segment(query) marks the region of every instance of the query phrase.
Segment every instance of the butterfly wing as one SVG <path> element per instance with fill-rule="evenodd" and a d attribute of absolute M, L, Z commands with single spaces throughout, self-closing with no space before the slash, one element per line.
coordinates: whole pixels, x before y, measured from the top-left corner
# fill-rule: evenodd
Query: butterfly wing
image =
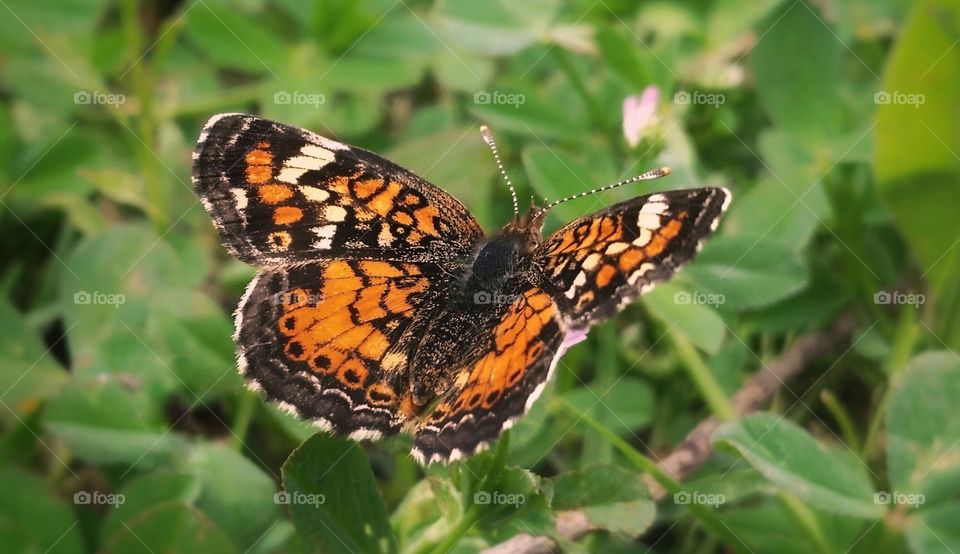
<path fill-rule="evenodd" d="M 429 414 L 417 424 L 412 455 L 422 463 L 460 459 L 486 447 L 528 409 L 539 395 L 562 352 L 564 333 L 557 306 L 546 292 L 534 286 L 529 286 L 511 304 L 500 321 L 487 338 L 488 346 L 478 359 L 456 371 L 459 376 L 456 385 L 446 394 Z"/>
<path fill-rule="evenodd" d="M 371 152 L 348 146 L 298 128 L 243 114 L 221 114 L 210 119 L 202 130 L 194 156 L 193 179 L 195 189 L 213 219 L 223 242 L 240 260 L 263 268 L 325 258 L 372 258 L 404 261 L 447 259 L 470 251 L 484 235 L 477 221 L 458 200 L 414 174 Z"/>
<path fill-rule="evenodd" d="M 613 316 L 627 304 L 659 282 L 669 278 L 698 252 L 702 242 L 715 228 L 730 199 L 730 193 L 721 187 L 678 190 L 651 194 L 617 204 L 590 216 L 578 219 L 559 229 L 539 246 L 535 254 L 544 276 L 544 285 L 560 309 L 564 322 L 571 329 L 586 329 L 593 324 Z"/>
<path fill-rule="evenodd" d="M 418 330 L 441 301 L 438 279 L 444 278 L 432 264 L 366 260 L 323 260 L 284 269 L 262 271 L 250 284 L 237 310 L 235 335 L 241 372 L 250 384 L 283 407 L 333 433 L 357 439 L 372 438 L 396 433 L 412 414 L 409 404 L 407 363 Z"/>

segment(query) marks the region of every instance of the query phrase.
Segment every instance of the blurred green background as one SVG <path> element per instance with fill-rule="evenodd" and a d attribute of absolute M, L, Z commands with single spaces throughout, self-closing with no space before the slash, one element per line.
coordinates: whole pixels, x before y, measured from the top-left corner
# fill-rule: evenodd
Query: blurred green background
<path fill-rule="evenodd" d="M 570 552 L 960 552 L 960 211 L 960 6 L 953 0 L 719 0 L 677 1 L 261 0 L 219 1 L 2 0 L 0 9 L 0 552 L 473 552 L 523 533 L 551 535 Z M 731 209 L 697 261 L 567 353 L 542 399 L 496 448 L 465 463 L 421 469 L 408 457 L 408 436 L 362 446 L 319 435 L 244 390 L 236 369 L 230 313 L 254 271 L 227 256 L 190 185 L 190 154 L 203 121 L 225 110 L 256 113 L 379 152 L 458 196 L 491 232 L 510 218 L 510 200 L 477 129 L 490 124 L 522 199 L 566 196 L 668 164 L 673 176 L 564 204 L 553 211 L 548 227 L 654 189 L 723 184 L 735 192 Z M 695 476 L 658 503 L 652 500 L 641 476 L 706 416 L 729 419 L 731 394 L 806 333 L 824 329 L 842 313 L 852 313 L 858 327 L 850 339 L 776 394 L 766 412 L 726 423 L 716 437 L 719 450 Z M 556 537 L 555 518 L 570 509 L 584 509 L 595 532 L 577 542 Z"/>

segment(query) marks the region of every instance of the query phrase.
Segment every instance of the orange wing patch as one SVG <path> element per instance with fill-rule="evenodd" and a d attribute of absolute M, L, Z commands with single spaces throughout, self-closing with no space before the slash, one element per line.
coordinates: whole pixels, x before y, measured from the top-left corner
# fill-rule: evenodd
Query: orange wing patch
<path fill-rule="evenodd" d="M 381 370 L 391 344 L 390 335 L 397 327 L 396 320 L 414 309 L 411 295 L 427 290 L 429 282 L 416 265 L 373 261 L 350 262 L 345 260 L 336 260 L 322 266 L 321 287 L 317 290 L 296 289 L 284 293 L 279 299 L 283 308 L 278 324 L 279 333 L 285 338 L 284 353 L 291 361 L 305 362 L 314 373 L 335 377 L 346 389 L 357 390 L 366 388 L 366 395 L 373 405 L 396 404 L 398 395 L 383 383 L 369 382 L 371 369 Z"/>
<path fill-rule="evenodd" d="M 557 313 L 555 305 L 548 294 L 537 288 L 533 288 L 524 292 L 510 307 L 502 322 L 493 331 L 494 347 L 470 368 L 468 376 L 459 393 L 452 401 L 441 402 L 430 415 L 429 421 L 433 424 L 449 420 L 461 414 L 481 407 L 487 410 L 492 409 L 505 394 L 520 383 L 529 367 L 533 366 L 544 353 L 545 346 L 541 338 L 544 327 L 550 323 Z"/>

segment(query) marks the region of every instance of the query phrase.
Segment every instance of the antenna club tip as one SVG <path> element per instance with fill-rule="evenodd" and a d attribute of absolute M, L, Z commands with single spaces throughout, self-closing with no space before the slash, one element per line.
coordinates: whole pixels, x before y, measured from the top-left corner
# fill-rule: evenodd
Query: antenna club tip
<path fill-rule="evenodd" d="M 490 129 L 487 125 L 484 124 L 480 126 L 480 132 L 484 140 L 488 141 L 493 138 Z"/>
<path fill-rule="evenodd" d="M 671 174 L 672 174 L 672 170 L 670 167 L 664 166 L 660 168 L 659 168 L 658 172 L 659 172 L 661 176 L 667 176 Z"/>

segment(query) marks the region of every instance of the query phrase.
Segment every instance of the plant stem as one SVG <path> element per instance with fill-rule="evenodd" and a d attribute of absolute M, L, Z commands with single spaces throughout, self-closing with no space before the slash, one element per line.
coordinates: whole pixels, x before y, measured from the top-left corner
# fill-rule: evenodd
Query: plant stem
<path fill-rule="evenodd" d="M 844 440 L 851 450 L 856 451 L 860 451 L 861 445 L 856 432 L 856 429 L 848 412 L 833 392 L 828 389 L 821 391 L 821 400 L 839 426 Z"/>
<path fill-rule="evenodd" d="M 136 145 L 138 161 L 145 184 L 149 208 L 148 212 L 158 233 L 164 233 L 170 222 L 166 202 L 166 195 L 160 180 L 156 154 L 156 125 L 153 112 L 153 91 L 152 74 L 149 70 L 149 60 L 145 57 L 141 58 L 144 48 L 142 30 L 139 19 L 139 3 L 135 0 L 124 0 L 121 4 L 122 19 L 132 65 L 129 71 L 133 81 L 133 88 L 140 105 L 138 124 L 139 139 Z"/>
<path fill-rule="evenodd" d="M 669 335 L 677 350 L 678 355 L 687 371 L 689 376 L 714 415 L 720 421 L 730 421 L 737 417 L 736 412 L 726 395 L 695 348 L 682 333 L 670 330 Z"/>
<path fill-rule="evenodd" d="M 579 412 L 565 400 L 562 404 L 570 411 L 575 414 L 607 440 L 642 472 L 646 472 L 666 490 L 670 499 L 679 492 L 687 492 L 680 484 L 659 468 L 657 464 L 636 449 L 613 432 L 588 415 Z M 686 505 L 690 512 L 697 516 L 703 524 L 730 546 L 735 547 L 742 543 L 719 519 L 709 506 L 692 502 Z"/>
<path fill-rule="evenodd" d="M 482 505 L 474 503 L 468 508 L 459 522 L 431 552 L 435 554 L 445 554 L 454 548 L 464 536 L 481 518 L 483 511 Z M 506 462 L 506 458 L 509 448 L 509 431 L 505 431 L 499 438 L 496 451 L 486 474 L 480 483 L 479 488 L 467 492 L 471 496 L 476 490 L 487 491 L 499 481 Z"/>
<path fill-rule="evenodd" d="M 257 403 L 257 395 L 252 391 L 245 389 L 241 393 L 238 402 L 237 411 L 232 423 L 232 432 L 231 445 L 237 450 L 242 450 Z"/>
<path fill-rule="evenodd" d="M 893 382 L 905 366 L 913 352 L 919 332 L 916 322 L 916 309 L 906 306 L 901 309 L 900 318 L 897 323 L 887 369 L 888 377 L 888 383 L 869 423 L 861 454 L 864 459 L 868 461 L 872 458 L 872 454 L 876 447 L 891 395 Z"/>
<path fill-rule="evenodd" d="M 812 541 L 818 551 L 824 554 L 831 554 L 833 550 L 824 536 L 814 513 L 806 504 L 791 494 L 781 490 L 776 496 L 788 513 L 800 526 L 800 527 Z"/>

